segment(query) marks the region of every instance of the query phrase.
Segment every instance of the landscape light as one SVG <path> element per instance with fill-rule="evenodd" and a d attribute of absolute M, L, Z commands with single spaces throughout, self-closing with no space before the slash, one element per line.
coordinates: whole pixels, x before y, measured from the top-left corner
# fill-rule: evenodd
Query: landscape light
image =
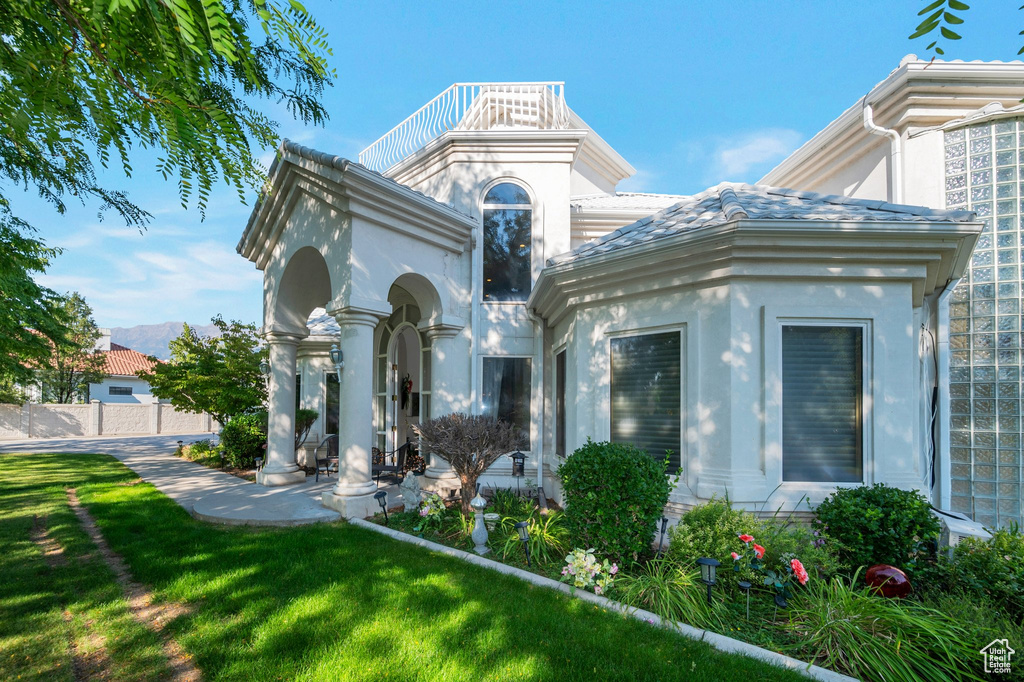
<path fill-rule="evenodd" d="M 712 589 L 716 582 L 716 570 L 720 563 L 719 561 L 713 558 L 705 557 L 697 558 L 697 563 L 700 567 L 701 575 L 701 580 L 707 587 L 707 599 L 709 606 L 712 602 Z"/>
<path fill-rule="evenodd" d="M 530 558 L 529 545 L 528 521 L 522 521 L 513 525 L 518 534 L 521 542 L 523 543 L 528 567 L 532 567 Z"/>
<path fill-rule="evenodd" d="M 385 525 L 388 525 L 389 520 L 387 510 L 387 491 L 380 491 L 374 494 L 374 499 L 376 499 L 382 510 L 385 516 Z"/>

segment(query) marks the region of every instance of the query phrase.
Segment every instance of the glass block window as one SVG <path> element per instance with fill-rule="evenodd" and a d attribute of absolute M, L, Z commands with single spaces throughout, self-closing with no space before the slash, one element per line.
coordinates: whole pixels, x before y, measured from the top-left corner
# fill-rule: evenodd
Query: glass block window
<path fill-rule="evenodd" d="M 950 373 L 952 509 L 964 512 L 987 526 L 1004 526 L 1022 520 L 1021 441 L 1021 347 L 1022 327 L 1021 284 L 1024 273 L 1024 239 L 1020 227 L 1024 204 L 1024 122 L 1024 118 L 990 121 L 945 132 L 945 190 L 946 208 L 974 210 L 985 224 L 967 273 L 952 294 L 950 302 Z"/>

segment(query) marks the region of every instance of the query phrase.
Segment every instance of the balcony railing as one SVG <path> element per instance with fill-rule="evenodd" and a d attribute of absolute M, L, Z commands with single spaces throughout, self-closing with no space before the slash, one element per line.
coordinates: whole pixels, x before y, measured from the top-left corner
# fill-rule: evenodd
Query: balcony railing
<path fill-rule="evenodd" d="M 569 110 L 564 100 L 564 82 L 536 82 L 532 83 L 458 83 L 451 86 L 359 154 L 359 162 L 372 170 L 385 172 L 445 132 L 453 130 L 488 130 L 499 128 L 566 129 L 569 125 Z"/>

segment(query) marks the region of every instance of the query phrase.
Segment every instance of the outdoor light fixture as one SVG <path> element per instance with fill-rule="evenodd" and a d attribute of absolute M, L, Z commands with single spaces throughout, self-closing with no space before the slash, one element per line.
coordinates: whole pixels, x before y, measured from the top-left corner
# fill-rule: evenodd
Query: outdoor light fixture
<path fill-rule="evenodd" d="M 707 587 L 707 599 L 709 606 L 712 602 L 712 589 L 716 582 L 716 570 L 720 562 L 714 558 L 702 557 L 697 559 L 696 563 L 699 565 L 701 573 L 701 580 Z"/>
<path fill-rule="evenodd" d="M 516 478 L 517 495 L 519 491 L 519 479 L 525 475 L 525 455 L 521 452 L 517 450 L 509 456 L 512 460 L 512 476 Z"/>
<path fill-rule="evenodd" d="M 528 521 L 522 521 L 513 525 L 520 539 L 524 546 L 528 567 L 532 567 L 531 564 L 530 554 L 528 542 L 529 542 Z"/>
<path fill-rule="evenodd" d="M 330 358 L 335 367 L 339 382 L 340 384 L 341 376 L 341 371 L 344 366 L 343 352 L 335 342 L 332 346 L 329 352 Z"/>
<path fill-rule="evenodd" d="M 388 525 L 389 520 L 387 510 L 387 491 L 380 491 L 374 494 L 374 499 L 376 499 L 382 510 L 385 516 L 385 525 Z"/>
<path fill-rule="evenodd" d="M 271 369 L 269 363 L 266 359 L 262 359 L 259 364 L 259 371 L 265 378 L 269 377 Z"/>
<path fill-rule="evenodd" d="M 657 553 L 659 556 L 662 552 L 663 543 L 669 520 L 667 517 L 663 516 L 661 519 L 660 531 L 659 544 Z"/>
<path fill-rule="evenodd" d="M 738 581 L 738 587 L 746 594 L 746 616 L 749 621 L 749 604 L 751 583 L 746 581 Z"/>
<path fill-rule="evenodd" d="M 183 440 L 178 440 L 177 442 L 179 452 L 183 447 Z"/>

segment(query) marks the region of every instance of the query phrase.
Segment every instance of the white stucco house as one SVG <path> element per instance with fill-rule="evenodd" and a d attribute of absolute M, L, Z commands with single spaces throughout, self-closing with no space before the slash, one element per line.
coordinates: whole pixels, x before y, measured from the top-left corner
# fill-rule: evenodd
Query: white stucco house
<path fill-rule="evenodd" d="M 937 506 L 966 514 L 988 527 L 1021 523 L 1024 492 L 1022 481 L 1022 330 L 1022 284 L 1024 277 L 1024 107 L 1024 62 L 975 62 L 924 60 L 908 54 L 890 74 L 760 181 L 764 183 L 853 197 L 975 212 L 983 228 L 968 268 L 960 279 L 942 286 L 938 328 L 934 330 L 939 389 L 930 407 L 935 416 L 934 442 L 925 452 L 932 474 L 925 482 Z"/>
<path fill-rule="evenodd" d="M 109 329 L 101 328 L 95 351 L 102 354 L 104 358 L 103 370 L 107 375 L 102 382 L 89 384 L 89 400 L 97 400 L 103 403 L 124 403 L 149 404 L 157 401 L 148 382 L 138 377 L 137 372 L 151 370 L 156 361 L 141 353 L 120 344 L 112 343 Z"/>
<path fill-rule="evenodd" d="M 261 482 L 272 486 L 304 480 L 293 453 L 292 427 L 296 403 L 322 410 L 318 436 L 337 422 L 342 472 L 323 503 L 353 517 L 372 513 L 371 446 L 389 450 L 405 440 L 415 419 L 458 411 L 488 414 L 519 424 L 530 437 L 527 471 L 552 498 L 560 495 L 554 471 L 587 438 L 631 442 L 683 469 L 681 483 L 671 495 L 670 513 L 720 494 L 749 509 L 796 508 L 803 500 L 818 501 L 838 486 L 877 482 L 930 491 L 930 401 L 937 378 L 927 340 L 939 326 L 939 297 L 967 268 L 982 225 L 972 214 L 762 186 L 722 184 L 694 196 L 651 195 L 616 191 L 635 170 L 567 105 L 561 83 L 455 84 L 363 152 L 358 163 L 285 141 L 237 249 L 264 274 L 264 329 L 271 353 L 271 435 Z M 442 460 L 430 459 L 425 484 L 443 490 L 458 485 Z M 488 474 L 494 483 L 509 485 L 510 462 L 502 459 Z M 332 341 L 345 353 L 339 386 L 328 353 Z M 400 396 L 406 377 L 413 384 L 407 401 Z"/>

